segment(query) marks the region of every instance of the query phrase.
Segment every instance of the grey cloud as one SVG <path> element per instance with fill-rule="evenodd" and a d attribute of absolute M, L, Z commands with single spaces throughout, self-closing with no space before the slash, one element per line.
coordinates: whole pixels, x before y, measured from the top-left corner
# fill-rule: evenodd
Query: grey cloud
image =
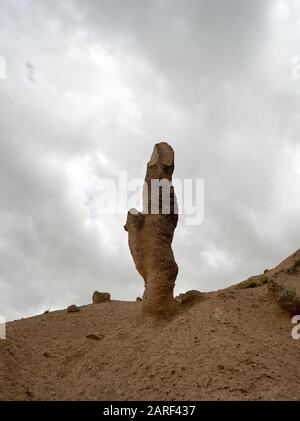
<path fill-rule="evenodd" d="M 185 226 L 182 217 L 174 237 L 174 251 L 180 268 L 176 290 L 195 288 L 205 290 L 221 288 L 274 264 L 299 247 L 299 165 L 298 117 L 300 84 L 291 78 L 290 58 L 297 53 L 297 19 L 299 8 L 290 6 L 292 13 L 281 16 L 280 1 L 241 2 L 237 0 L 219 1 L 157 1 L 73 1 L 57 2 L 35 1 L 13 3 L 3 0 L 0 22 L 0 53 L 7 59 L 7 79 L 0 84 L 0 190 L 1 235 L 0 246 L 0 313 L 9 318 L 32 314 L 46 309 L 89 302 L 94 289 L 109 290 L 116 299 L 133 299 L 142 293 L 143 285 L 133 266 L 123 228 L 125 215 L 100 215 L 92 222 L 88 217 L 95 186 L 90 186 L 88 202 L 82 190 L 81 166 L 87 161 L 91 178 L 115 177 L 118 171 L 127 171 L 128 178 L 144 176 L 145 166 L 155 142 L 164 138 L 173 145 L 176 153 L 175 177 L 180 178 L 205 178 L 205 220 L 201 226 Z M 31 83 L 23 69 L 26 62 L 34 65 L 35 83 Z"/>

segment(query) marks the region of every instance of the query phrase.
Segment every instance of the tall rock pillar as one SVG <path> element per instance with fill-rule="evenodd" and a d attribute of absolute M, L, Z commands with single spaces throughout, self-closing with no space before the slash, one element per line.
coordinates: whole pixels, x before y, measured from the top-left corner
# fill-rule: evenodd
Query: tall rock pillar
<path fill-rule="evenodd" d="M 164 141 L 155 145 L 151 158 L 147 165 L 143 195 L 143 213 L 131 208 L 128 213 L 125 228 L 128 233 L 129 246 L 136 268 L 144 280 L 145 288 L 143 299 L 143 312 L 158 315 L 165 315 L 172 314 L 175 310 L 173 292 L 178 271 L 178 267 L 175 261 L 171 245 L 178 218 L 177 203 L 172 182 L 172 176 L 174 169 L 174 152 L 171 146 Z"/>

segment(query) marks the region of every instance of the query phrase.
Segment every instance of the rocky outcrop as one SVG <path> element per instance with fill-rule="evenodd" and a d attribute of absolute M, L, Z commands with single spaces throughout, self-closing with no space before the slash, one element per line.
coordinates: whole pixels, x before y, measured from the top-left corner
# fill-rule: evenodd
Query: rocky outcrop
<path fill-rule="evenodd" d="M 178 217 L 176 198 L 172 184 L 172 176 L 174 169 L 174 152 L 171 146 L 164 142 L 155 145 L 151 158 L 147 165 L 143 195 L 143 212 L 139 212 L 135 209 L 131 209 L 128 213 L 125 228 L 128 233 L 129 246 L 136 268 L 144 280 L 145 288 L 142 304 L 143 312 L 153 314 L 172 314 L 175 310 L 173 291 L 178 271 L 178 267 L 175 261 L 171 247 L 174 231 L 177 225 Z"/>
<path fill-rule="evenodd" d="M 96 291 L 93 293 L 92 300 L 93 304 L 97 304 L 107 302 L 109 302 L 111 298 L 110 294 L 106 292 L 102 292 Z"/>
<path fill-rule="evenodd" d="M 290 288 L 287 288 L 272 279 L 268 284 L 268 291 L 274 298 L 280 307 L 291 315 L 295 315 L 300 314 L 300 300 L 297 295 L 296 291 Z"/>
<path fill-rule="evenodd" d="M 69 306 L 68 305 L 67 312 L 68 313 L 80 312 L 80 308 L 74 304 Z"/>
<path fill-rule="evenodd" d="M 292 315 L 295 315 L 300 314 L 300 302 L 299 298 L 294 290 L 288 288 L 284 288 L 279 294 L 277 299 L 277 303 L 279 304 L 281 308 L 288 312 Z"/>
<path fill-rule="evenodd" d="M 175 302 L 177 302 L 179 304 L 193 304 L 203 299 L 205 295 L 204 293 L 197 290 L 190 290 L 185 293 L 182 293 L 175 297 Z"/>

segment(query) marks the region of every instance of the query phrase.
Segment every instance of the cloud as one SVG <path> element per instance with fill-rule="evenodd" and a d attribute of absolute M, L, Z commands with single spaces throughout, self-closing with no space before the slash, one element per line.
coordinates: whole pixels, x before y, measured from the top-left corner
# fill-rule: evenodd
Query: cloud
<path fill-rule="evenodd" d="M 285 2 L 280 0 L 252 2 L 206 0 L 98 1 L 20 2 L 3 1 L 0 20 L 0 55 L 6 58 L 6 79 L 0 81 L 0 160 L 0 212 L 2 222 L 0 232 L 0 313 L 9 318 L 33 314 L 49 308 L 60 308 L 72 303 L 89 303 L 93 289 L 108 290 L 115 299 L 133 299 L 142 294 L 143 283 L 134 269 L 123 227 L 126 215 L 103 215 L 96 210 L 96 198 L 100 179 L 109 177 L 115 179 L 120 171 L 125 171 L 129 178 L 142 178 L 154 143 L 165 139 L 173 145 L 176 155 L 175 178 L 205 179 L 205 220 L 201 226 L 186 226 L 181 217 L 174 239 L 174 252 L 180 268 L 176 291 L 193 288 L 208 290 L 223 287 L 275 264 L 298 247 L 299 217 L 299 169 L 300 149 L 298 140 L 300 83 L 292 78 L 291 58 L 299 53 L 299 7 L 296 2 Z"/>

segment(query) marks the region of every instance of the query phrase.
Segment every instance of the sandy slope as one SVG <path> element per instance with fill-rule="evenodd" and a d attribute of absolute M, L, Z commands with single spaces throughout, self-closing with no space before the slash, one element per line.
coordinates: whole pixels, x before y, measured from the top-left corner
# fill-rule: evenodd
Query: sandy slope
<path fill-rule="evenodd" d="M 166 321 L 144 318 L 141 314 L 141 302 L 114 302 L 84 306 L 78 314 L 59 311 L 14 322 L 8 324 L 8 338 L 0 341 L 0 399 L 96 399 L 100 400 L 135 399 L 244 399 L 300 399 L 300 342 L 291 338 L 291 317 L 283 312 L 268 293 L 266 285 L 258 288 L 239 290 L 229 290 L 207 293 L 204 299 L 193 306 L 179 308 L 176 316 Z M 269 273 L 279 281 L 298 288 L 300 274 L 286 272 L 300 255 L 300 251 Z M 86 338 L 87 334 L 97 334 L 99 339 Z"/>

